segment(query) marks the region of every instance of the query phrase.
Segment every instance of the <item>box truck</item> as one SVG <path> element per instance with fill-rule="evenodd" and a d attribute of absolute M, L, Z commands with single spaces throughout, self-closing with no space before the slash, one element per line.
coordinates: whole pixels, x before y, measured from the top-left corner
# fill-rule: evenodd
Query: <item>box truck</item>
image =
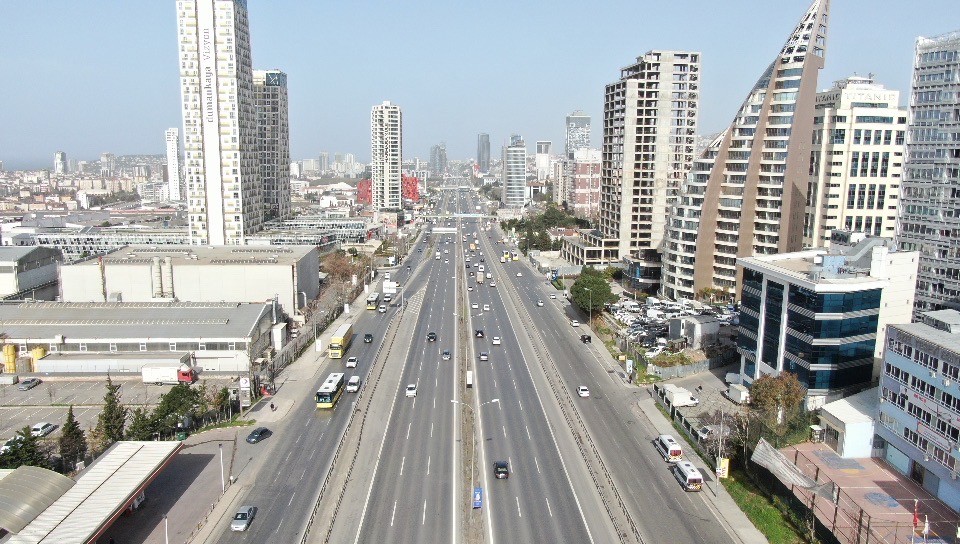
<path fill-rule="evenodd" d="M 680 407 L 697 406 L 699 403 L 699 399 L 693 396 L 691 392 L 687 389 L 670 384 L 666 384 L 664 388 L 666 393 L 665 396 L 666 400 L 674 407 Z"/>
<path fill-rule="evenodd" d="M 143 383 L 153 383 L 158 385 L 167 384 L 174 384 L 184 383 L 191 384 L 197 380 L 197 374 L 195 369 L 187 365 L 175 364 L 170 365 L 146 365 L 141 368 L 142 379 Z"/>

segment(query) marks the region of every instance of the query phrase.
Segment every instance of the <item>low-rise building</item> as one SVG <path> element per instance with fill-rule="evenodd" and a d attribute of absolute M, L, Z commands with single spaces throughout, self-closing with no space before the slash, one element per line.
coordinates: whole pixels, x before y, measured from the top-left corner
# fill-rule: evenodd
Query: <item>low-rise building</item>
<path fill-rule="evenodd" d="M 63 260 L 63 253 L 55 248 L 32 246 L 22 247 L 16 246 L 0 247 L 0 298 L 11 299 L 20 299 L 27 298 L 41 300 L 55 300 L 57 295 L 58 266 Z"/>
<path fill-rule="evenodd" d="M 5 344 L 16 346 L 17 357 L 31 356 L 37 359 L 48 353 L 85 354 L 189 352 L 200 371 L 240 373 L 257 372 L 257 360 L 266 357 L 275 346 L 272 340 L 273 312 L 270 304 L 230 303 L 187 303 L 165 302 L 141 303 L 83 303 L 24 302 L 13 304 L 0 304 L 0 332 L 6 336 Z"/>
<path fill-rule="evenodd" d="M 940 310 L 921 313 L 920 322 L 891 325 L 887 331 L 880 388 L 879 423 L 876 434 L 882 439 L 883 458 L 896 470 L 918 482 L 927 490 L 955 510 L 960 510 L 960 395 L 960 313 L 955 310 Z"/>
<path fill-rule="evenodd" d="M 891 239 L 868 238 L 844 250 L 817 250 L 739 258 L 736 264 L 742 269 L 743 279 L 737 351 L 741 354 L 741 378 L 747 386 L 763 375 L 776 375 L 784 371 L 793 372 L 808 390 L 807 407 L 818 408 L 826 402 L 863 390 L 878 374 L 886 325 L 894 323 L 910 323 L 919 258 L 917 252 L 897 252 Z"/>
<path fill-rule="evenodd" d="M 672 341 L 682 338 L 686 339 L 687 347 L 694 349 L 701 349 L 718 343 L 720 336 L 720 321 L 715 316 L 697 315 L 693 316 L 684 316 L 669 320 L 669 336 Z"/>
<path fill-rule="evenodd" d="M 61 300 L 65 302 L 148 302 L 164 300 L 187 302 L 268 302 L 275 298 L 286 313 L 292 317 L 306 304 L 315 299 L 319 292 L 319 252 L 316 246 L 127 246 L 96 259 L 92 259 L 61 267 Z"/>

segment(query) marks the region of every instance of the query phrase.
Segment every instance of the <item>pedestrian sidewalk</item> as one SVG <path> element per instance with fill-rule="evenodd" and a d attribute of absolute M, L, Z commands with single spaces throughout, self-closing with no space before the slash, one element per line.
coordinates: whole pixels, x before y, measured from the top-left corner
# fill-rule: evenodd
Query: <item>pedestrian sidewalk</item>
<path fill-rule="evenodd" d="M 748 544 L 762 544 L 768 541 L 747 517 L 722 485 L 716 485 L 715 475 L 712 470 L 707 470 L 703 474 L 712 481 L 704 481 L 705 488 L 701 493 L 712 506 L 718 518 L 725 527 L 726 531 L 741 543 Z M 645 386 L 646 390 L 650 393 L 649 398 L 644 398 L 638 401 L 634 411 L 638 416 L 643 415 L 655 429 L 658 434 L 664 434 L 677 435 L 670 421 L 666 419 L 656 406 L 651 386 Z M 693 448 L 686 448 L 685 457 L 693 452 Z M 710 468 L 701 458 L 701 465 Z"/>

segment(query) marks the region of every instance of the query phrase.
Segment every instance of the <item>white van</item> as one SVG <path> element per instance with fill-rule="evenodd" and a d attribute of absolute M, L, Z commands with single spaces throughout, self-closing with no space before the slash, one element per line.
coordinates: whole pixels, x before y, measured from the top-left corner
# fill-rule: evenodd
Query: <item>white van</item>
<path fill-rule="evenodd" d="M 678 461 L 672 468 L 675 477 L 685 491 L 700 491 L 703 484 L 703 477 L 697 468 L 690 461 Z"/>
<path fill-rule="evenodd" d="M 665 460 L 672 463 L 680 461 L 683 459 L 683 453 L 680 444 L 670 435 L 659 435 L 654 442 L 654 444 L 658 451 Z"/>
<path fill-rule="evenodd" d="M 350 393 L 353 392 L 353 393 L 358 392 L 360 387 L 361 381 L 360 377 L 355 375 L 351 377 L 347 383 L 346 388 L 346 392 Z"/>

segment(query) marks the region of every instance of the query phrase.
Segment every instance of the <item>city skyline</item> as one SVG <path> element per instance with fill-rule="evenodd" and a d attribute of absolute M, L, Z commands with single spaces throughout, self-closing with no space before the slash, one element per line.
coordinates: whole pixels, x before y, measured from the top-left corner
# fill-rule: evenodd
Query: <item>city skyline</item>
<path fill-rule="evenodd" d="M 760 52 L 776 46 L 781 38 L 774 29 L 790 22 L 789 14 L 803 9 L 806 0 L 790 0 L 786 6 L 753 1 L 741 9 L 690 19 L 683 33 L 646 5 L 617 2 L 573 19 L 563 5 L 539 16 L 557 20 L 542 27 L 586 33 L 585 37 L 567 45 L 566 32 L 552 32 L 536 38 L 566 64 L 578 66 L 578 77 L 571 81 L 566 70 L 552 62 L 518 70 L 507 89 L 502 78 L 488 76 L 500 69 L 506 45 L 487 44 L 480 63 L 456 63 L 455 59 L 475 54 L 476 42 L 453 23 L 466 17 L 474 21 L 477 34 L 494 22 L 496 7 L 419 5 L 372 10 L 356 5 L 318 6 L 293 2 L 249 2 L 253 62 L 257 66 L 282 66 L 297 82 L 290 90 L 291 157 L 295 160 L 317 156 L 322 150 L 347 149 L 367 163 L 369 105 L 389 96 L 406 107 L 408 122 L 405 155 L 424 158 L 435 141 L 447 141 L 451 160 L 474 157 L 477 133 L 488 133 L 495 148 L 506 142 L 514 131 L 535 140 L 563 141 L 564 117 L 576 108 L 599 120 L 603 105 L 603 86 L 624 61 L 651 49 L 686 49 L 703 51 L 703 103 L 701 125 L 704 136 L 723 129 L 757 72 L 767 63 Z M 79 160 L 91 160 L 106 150 L 118 155 L 165 152 L 155 134 L 180 124 L 175 31 L 177 14 L 173 3 L 129 6 L 127 16 L 155 22 L 150 25 L 131 25 L 108 18 L 98 19 L 98 25 L 79 25 L 75 22 L 109 10 L 91 2 L 40 8 L 33 4 L 9 6 L 5 12 L 11 30 L 0 37 L 0 47 L 20 51 L 28 30 L 43 26 L 49 39 L 15 55 L 3 56 L 0 67 L 8 73 L 30 73 L 33 85 L 9 89 L 11 107 L 0 110 L 0 122 L 9 129 L 0 136 L 0 158 L 8 168 L 50 168 L 50 158 L 58 149 Z M 910 83 L 912 43 L 918 35 L 937 35 L 951 30 L 952 22 L 910 17 L 918 10 L 934 14 L 952 5 L 944 0 L 929 0 L 908 5 L 893 4 L 882 10 L 862 10 L 862 1 L 834 5 L 832 23 L 838 37 L 831 45 L 831 62 L 821 75 L 820 90 L 849 75 L 873 73 L 891 89 L 906 90 Z M 330 31 L 308 37 L 287 31 L 290 20 L 355 20 L 362 15 L 435 27 L 439 31 L 398 44 L 396 62 L 389 65 L 383 88 L 331 83 L 358 80 L 349 74 L 366 71 L 375 57 L 369 47 L 348 38 L 350 25 L 332 25 Z M 718 29 L 744 11 L 770 23 L 729 43 Z M 600 22 L 615 13 L 618 19 L 643 14 L 650 23 L 640 34 L 605 33 Z M 428 55 L 440 57 L 433 65 L 447 66 L 430 77 L 409 77 L 409 70 Z M 528 30 L 519 17 L 502 31 L 523 41 Z M 111 85 L 103 86 L 103 73 L 122 65 L 124 77 L 110 78 Z M 328 59 L 320 71 L 314 67 L 318 50 Z M 71 104 L 71 109 L 52 107 L 48 104 Z M 471 80 L 470 86 L 447 84 Z M 509 95 L 509 102 L 490 99 Z M 438 83 L 450 92 L 436 92 Z M 593 146 L 600 145 L 594 130 Z"/>

